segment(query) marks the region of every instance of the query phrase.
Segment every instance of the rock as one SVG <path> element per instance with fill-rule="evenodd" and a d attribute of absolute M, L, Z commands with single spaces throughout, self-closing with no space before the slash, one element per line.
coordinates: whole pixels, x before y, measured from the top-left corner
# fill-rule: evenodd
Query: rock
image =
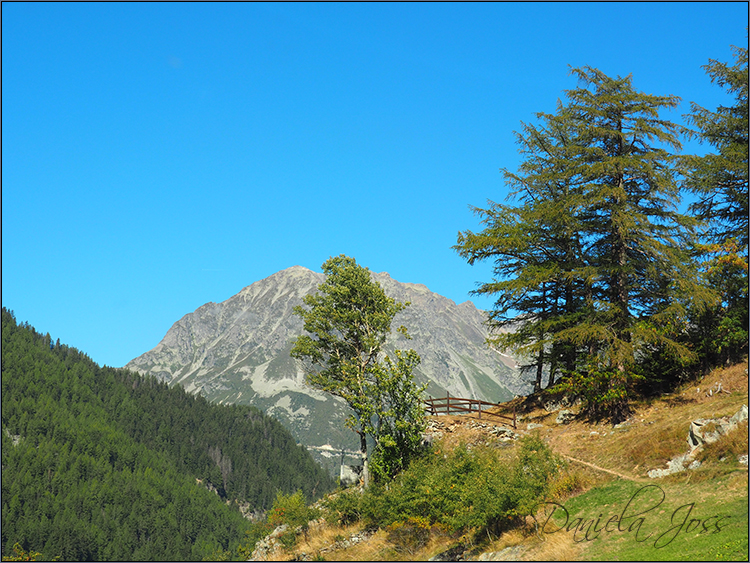
<path fill-rule="evenodd" d="M 667 463 L 667 469 L 655 469 L 648 472 L 648 476 L 651 478 L 658 478 L 675 473 L 681 472 L 686 470 L 685 463 L 688 459 L 688 454 L 684 454 L 674 458 Z"/>
<path fill-rule="evenodd" d="M 742 465 L 748 466 L 748 456 L 749 455 L 745 454 L 743 455 L 738 456 L 738 462 Z"/>
<path fill-rule="evenodd" d="M 445 551 L 436 555 L 429 559 L 429 561 L 437 561 L 441 562 L 446 561 L 463 561 L 464 547 L 465 546 L 459 545 L 452 547 Z"/>
<path fill-rule="evenodd" d="M 486 552 L 479 555 L 477 559 L 479 561 L 518 561 L 524 549 L 520 546 L 510 546 L 499 551 L 493 552 Z"/>
<path fill-rule="evenodd" d="M 743 405 L 733 417 L 726 417 L 710 419 L 699 419 L 692 421 L 688 433 L 687 443 L 690 449 L 688 453 L 676 457 L 669 461 L 666 469 L 655 469 L 648 472 L 649 478 L 657 478 L 688 469 L 696 469 L 701 466 L 701 462 L 693 459 L 705 445 L 715 442 L 724 435 L 735 429 L 740 423 L 748 418 L 748 410 L 747 405 Z M 744 464 L 747 464 L 747 455 L 744 455 Z M 707 430 L 711 425 L 714 430 Z M 740 455 L 739 463 L 743 463 Z M 718 460 L 723 461 L 723 458 Z"/>
<path fill-rule="evenodd" d="M 359 482 L 363 469 L 363 465 L 341 465 L 340 470 L 340 484 L 345 487 L 359 483 Z"/>
<path fill-rule="evenodd" d="M 709 420 L 705 419 L 697 419 L 692 422 L 689 429 L 687 441 L 690 448 L 694 449 L 702 447 L 706 444 L 716 441 L 720 435 L 718 432 L 708 432 L 705 427 L 710 423 L 715 422 L 713 419 Z"/>
<path fill-rule="evenodd" d="M 748 420 L 748 406 L 743 404 L 740 410 L 736 414 L 731 417 L 729 422 L 732 429 L 738 425 L 741 421 Z"/>
<path fill-rule="evenodd" d="M 288 525 L 284 524 L 274 529 L 268 536 L 267 536 L 259 541 L 256 545 L 251 557 L 251 561 L 263 561 L 268 559 L 279 546 L 279 542 L 278 537 L 288 529 Z"/>
<path fill-rule="evenodd" d="M 542 428 L 543 426 L 542 424 L 534 423 L 529 423 L 527 426 L 527 430 L 531 430 L 537 428 Z"/>
<path fill-rule="evenodd" d="M 566 424 L 573 420 L 575 416 L 570 410 L 565 409 L 560 411 L 556 419 L 556 424 Z"/>
<path fill-rule="evenodd" d="M 748 419 L 748 410 L 747 405 L 743 405 L 731 418 L 726 417 L 710 419 L 698 419 L 692 422 L 689 431 L 687 440 L 689 447 L 693 450 L 716 441 L 724 435 L 732 431 L 743 421 Z M 713 422 L 714 430 L 708 431 L 706 427 L 710 425 Z"/>

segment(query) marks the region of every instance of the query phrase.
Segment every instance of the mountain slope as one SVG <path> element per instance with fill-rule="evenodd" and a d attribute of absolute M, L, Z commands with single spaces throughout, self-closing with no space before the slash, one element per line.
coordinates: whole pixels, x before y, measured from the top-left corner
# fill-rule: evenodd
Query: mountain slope
<path fill-rule="evenodd" d="M 200 560 L 240 543 L 249 525 L 239 508 L 252 512 L 270 508 L 278 490 L 290 494 L 300 488 L 310 500 L 334 487 L 333 481 L 278 421 L 244 405 L 222 406 L 126 370 L 100 367 L 74 348 L 58 344 L 25 324 L 17 324 L 12 314 L 3 307 L 2 318 L 2 553 L 9 556 L 16 541 L 25 549 L 69 560 Z"/>
<path fill-rule="evenodd" d="M 222 303 L 208 303 L 176 322 L 155 348 L 128 363 L 126 367 L 202 394 L 215 402 L 249 404 L 260 408 L 282 420 L 303 444 L 331 457 L 333 451 L 356 450 L 356 438 L 343 425 L 348 410 L 341 401 L 307 386 L 299 363 L 289 356 L 293 340 L 302 333 L 302 320 L 292 312 L 306 294 L 315 292 L 325 275 L 295 265 L 253 284 Z M 394 319 L 393 328 L 403 324 L 413 338 L 409 341 L 394 331 L 386 345 L 387 353 L 399 348 L 414 348 L 423 359 L 415 374 L 416 381 L 428 383 L 427 393 L 436 396 L 446 395 L 477 398 L 495 402 L 509 399 L 529 389 L 521 379 L 512 358 L 491 350 L 485 345 L 486 333 L 483 314 L 470 301 L 457 305 L 451 300 L 431 292 L 424 285 L 398 283 L 386 273 L 372 273 L 373 280 L 379 282 L 389 296 L 411 304 Z"/>

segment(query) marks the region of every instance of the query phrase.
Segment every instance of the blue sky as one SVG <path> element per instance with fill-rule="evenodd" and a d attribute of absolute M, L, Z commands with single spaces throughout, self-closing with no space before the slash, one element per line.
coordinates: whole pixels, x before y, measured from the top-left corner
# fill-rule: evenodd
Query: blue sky
<path fill-rule="evenodd" d="M 732 102 L 701 68 L 710 58 L 732 62 L 730 45 L 747 45 L 748 3 L 678 3 L 308 4 L 3 3 L 2 10 L 2 304 L 23 320 L 90 355 L 97 363 L 118 366 L 155 347 L 174 322 L 208 301 L 221 302 L 256 281 L 295 264 L 317 270 L 330 255 L 348 254 L 373 271 L 386 271 L 398 281 L 419 283 L 457 302 L 466 301 L 477 283 L 491 279 L 491 265 L 469 266 L 452 250 L 458 231 L 480 228 L 468 206 L 506 199 L 500 168 L 515 169 L 519 162 L 513 132 L 540 111 L 553 112 L 564 90 L 577 87 L 568 66 L 591 65 L 612 76 L 633 74 L 633 85 L 645 93 L 682 96 L 683 106 L 664 117 L 682 123 L 692 101 L 710 109 Z M 489 308 L 490 299 L 471 298 L 479 308 Z M 685 151 L 705 151 L 698 145 L 686 145 Z"/>

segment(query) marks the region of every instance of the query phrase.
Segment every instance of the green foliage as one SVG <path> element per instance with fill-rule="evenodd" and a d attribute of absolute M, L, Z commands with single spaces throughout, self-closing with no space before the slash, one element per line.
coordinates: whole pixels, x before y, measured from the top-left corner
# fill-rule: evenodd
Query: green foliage
<path fill-rule="evenodd" d="M 396 547 L 397 551 L 406 552 L 412 555 L 417 551 L 425 546 L 429 540 L 433 527 L 426 518 L 418 516 L 410 516 L 404 521 L 398 521 L 391 524 L 387 527 L 387 540 Z"/>
<path fill-rule="evenodd" d="M 370 526 L 383 528 L 391 531 L 432 526 L 438 526 L 452 533 L 499 533 L 532 511 L 535 505 L 547 496 L 554 479 L 563 465 L 537 435 L 523 438 L 520 442 L 517 459 L 511 464 L 499 459 L 497 449 L 460 447 L 449 453 L 444 453 L 438 448 L 415 460 L 406 471 L 399 474 L 387 485 L 377 485 L 362 493 L 344 493 L 327 500 L 325 508 L 329 519 L 347 523 L 361 518 Z"/>
<path fill-rule="evenodd" d="M 555 387 L 555 391 L 574 394 L 582 399 L 584 403 L 584 411 L 590 417 L 595 420 L 606 417 L 622 420 L 626 418 L 629 413 L 627 406 L 627 397 L 633 390 L 637 382 L 642 381 L 643 377 L 633 370 L 601 369 L 594 364 L 587 370 L 576 371 L 570 374 Z"/>
<path fill-rule="evenodd" d="M 424 429 L 426 425 L 424 407 L 420 398 L 426 386 L 419 387 L 413 382 L 412 375 L 413 368 L 419 363 L 420 357 L 411 349 L 405 353 L 397 349 L 395 363 L 388 355 L 376 368 L 375 385 L 371 388 L 373 401 L 377 406 L 376 413 L 376 424 L 370 429 L 376 440 L 376 448 L 372 456 L 371 467 L 374 477 L 380 481 L 388 480 L 407 467 L 410 461 L 418 455 Z"/>
<path fill-rule="evenodd" d="M 517 174 L 501 170 L 512 191 L 510 195 L 520 200 L 521 205 L 514 207 L 491 202 L 488 209 L 473 208 L 481 216 L 484 229 L 479 233 L 466 232 L 458 234 L 458 243 L 454 248 L 471 264 L 483 260 L 493 259 L 495 279 L 480 286 L 474 293 L 495 296 L 497 300 L 490 314 L 491 324 L 498 329 L 509 327 L 511 331 L 497 333 L 491 340 L 492 344 L 530 359 L 522 370 L 535 372 L 534 391 L 541 390 L 544 366 L 549 365 L 550 385 L 559 370 L 574 370 L 575 350 L 569 344 L 554 338 L 556 334 L 580 321 L 581 293 L 586 289 L 581 283 L 590 275 L 582 258 L 584 240 L 581 236 L 580 211 L 584 202 L 580 175 L 568 173 L 566 169 L 577 154 L 571 123 L 560 116 L 539 113 L 540 125 L 523 124 L 522 132 L 516 134 L 521 153 L 528 158 L 521 165 Z M 519 316 L 525 320 L 522 324 L 517 322 Z"/>
<path fill-rule="evenodd" d="M 388 297 L 378 283 L 371 280 L 369 270 L 358 265 L 354 259 L 342 255 L 330 259 L 322 265 L 327 278 L 318 288 L 319 293 L 307 296 L 302 300 L 310 309 L 296 307 L 294 312 L 303 318 L 306 334 L 297 338 L 290 355 L 307 362 L 307 382 L 312 386 L 344 399 L 352 410 L 346 424 L 359 435 L 364 464 L 365 485 L 369 485 L 368 435 L 374 438 L 376 445 L 374 460 L 375 475 L 383 480 L 402 468 L 415 453 L 424 425 L 420 393 L 425 389 L 414 385 L 411 372 L 421 359 L 414 351 L 396 352 L 396 362 L 388 357 L 380 359 L 381 349 L 390 331 L 393 317 L 407 305 Z M 408 337 L 404 326 L 397 330 Z"/>
<path fill-rule="evenodd" d="M 319 518 L 321 514 L 321 510 L 307 505 L 302 491 L 298 490 L 293 494 L 286 495 L 279 491 L 271 509 L 268 514 L 266 528 L 269 532 L 280 526 L 286 525 L 288 529 L 280 535 L 279 539 L 284 547 L 291 548 L 296 544 L 298 529 L 307 537 L 310 522 Z"/>
<path fill-rule="evenodd" d="M 634 89 L 630 77 L 610 78 L 597 69 L 586 67 L 571 70 L 581 86 L 566 92 L 567 103 L 559 102 L 555 115 L 539 114 L 540 126 L 525 125 L 518 138 L 525 159 L 517 173 L 502 171 L 520 205 L 514 207 L 492 203 L 488 209 L 477 209 L 486 228 L 479 233 L 460 232 L 456 249 L 469 263 L 493 259 L 495 279 L 479 287 L 478 293 L 498 296 L 490 320 L 495 329 L 517 324 L 512 333 L 498 335 L 492 343 L 530 358 L 528 369 L 536 371 L 535 390 L 539 390 L 544 367 L 550 372 L 550 385 L 557 378 L 583 386 L 590 414 L 619 420 L 629 412 L 627 392 L 638 375 L 659 377 L 664 366 L 677 375 L 679 367 L 696 360 L 688 345 L 689 309 L 703 310 L 716 296 L 698 282 L 697 265 L 690 253 L 695 244 L 695 219 L 679 213 L 678 157 L 669 150 L 679 150 L 683 128 L 660 117 L 658 112 L 678 106 L 679 97 L 647 95 Z"/>
<path fill-rule="evenodd" d="M 748 48 L 733 47 L 736 63 L 732 66 L 712 59 L 704 68 L 715 83 L 724 88 L 735 97 L 735 104 L 729 107 L 721 106 L 714 112 L 691 102 L 691 114 L 687 116 L 691 124 L 698 128 L 691 134 L 701 141 L 709 143 L 717 151 L 700 157 L 693 155 L 684 157 L 683 164 L 687 169 L 685 185 L 699 197 L 691 206 L 691 210 L 698 217 L 709 222 L 708 241 L 719 245 L 732 238 L 741 246 L 743 255 L 747 257 L 748 233 Z"/>
<path fill-rule="evenodd" d="M 3 556 L 1 561 L 41 561 L 43 556 L 40 552 L 36 552 L 32 551 L 27 552 L 22 548 L 20 544 L 16 543 L 13 547 L 13 554 L 8 556 Z"/>
<path fill-rule="evenodd" d="M 320 518 L 320 510 L 307 505 L 301 489 L 292 494 L 286 495 L 282 492 L 278 492 L 271 511 L 268 516 L 268 521 L 271 526 L 276 527 L 285 524 L 294 529 L 301 527 L 304 533 L 308 528 L 309 522 Z"/>
<path fill-rule="evenodd" d="M 362 494 L 359 489 L 343 490 L 323 500 L 324 512 L 324 517 L 329 524 L 338 524 L 345 526 L 359 521 L 363 518 L 362 507 Z"/>
<path fill-rule="evenodd" d="M 694 215 L 705 222 L 704 243 L 700 248 L 704 263 L 705 282 L 722 296 L 718 303 L 708 310 L 695 311 L 691 341 L 700 356 L 704 373 L 716 365 L 739 362 L 748 350 L 748 162 L 748 49 L 734 47 L 735 65 L 712 60 L 704 67 L 713 81 L 734 95 L 735 103 L 730 107 L 720 106 L 714 112 L 692 103 L 688 119 L 698 130 L 691 133 L 702 142 L 708 143 L 715 151 L 703 156 L 688 155 L 682 159 L 685 170 L 685 186 L 698 197 L 690 208 Z"/>
<path fill-rule="evenodd" d="M 67 560 L 199 559 L 234 550 L 251 525 L 239 512 L 236 501 L 249 504 L 251 509 L 262 510 L 271 506 L 277 490 L 290 491 L 300 489 L 311 498 L 333 488 L 332 480 L 276 421 L 251 408 L 212 405 L 202 398 L 125 370 L 101 368 L 77 350 L 57 343 L 51 351 L 49 338 L 34 331 L 28 324 L 18 325 L 10 312 L 2 309 L 2 539 L 4 554 L 8 556 L 15 541 L 27 549 Z"/>

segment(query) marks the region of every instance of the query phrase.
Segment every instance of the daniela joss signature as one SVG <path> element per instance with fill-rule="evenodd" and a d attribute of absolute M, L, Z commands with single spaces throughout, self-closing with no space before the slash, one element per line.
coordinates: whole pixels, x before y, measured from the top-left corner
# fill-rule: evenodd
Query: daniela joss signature
<path fill-rule="evenodd" d="M 648 519 L 656 520 L 653 513 L 665 500 L 665 492 L 657 485 L 645 485 L 632 496 L 619 514 L 604 516 L 602 512 L 595 518 L 588 519 L 579 517 L 572 518 L 569 512 L 563 505 L 553 502 L 544 503 L 549 510 L 542 524 L 537 520 L 541 534 L 551 534 L 563 531 L 572 532 L 574 541 L 579 542 L 596 540 L 603 534 L 616 533 L 632 533 L 636 542 L 653 542 L 653 546 L 658 549 L 669 545 L 678 535 L 693 532 L 704 534 L 712 534 L 720 532 L 730 516 L 718 515 L 702 518 L 692 517 L 695 503 L 684 504 L 673 511 L 668 524 L 659 524 L 649 523 Z"/>

